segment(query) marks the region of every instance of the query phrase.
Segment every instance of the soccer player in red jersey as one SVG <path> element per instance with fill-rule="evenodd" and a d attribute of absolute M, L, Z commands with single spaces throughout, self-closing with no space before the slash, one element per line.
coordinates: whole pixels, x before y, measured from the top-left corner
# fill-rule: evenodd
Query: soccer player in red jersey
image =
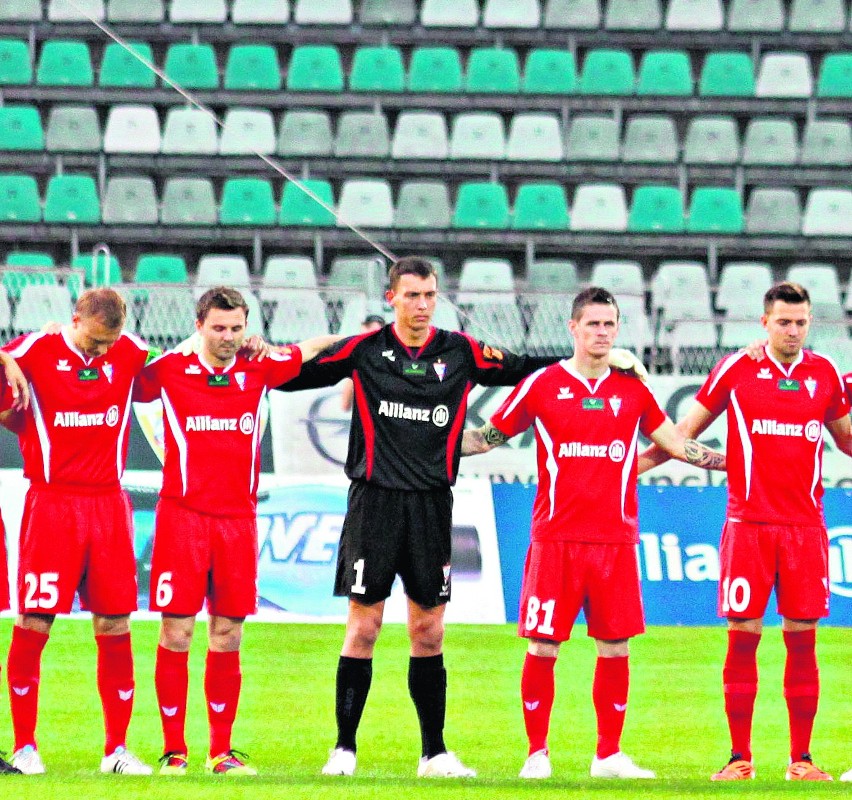
<path fill-rule="evenodd" d="M 465 431 L 462 454 L 484 453 L 533 426 L 536 434 L 539 479 L 521 595 L 519 634 L 529 640 L 520 686 L 529 751 L 519 777 L 535 779 L 552 776 L 547 740 L 554 697 L 554 667 L 561 643 L 568 640 L 580 608 L 585 609 L 589 636 L 595 638 L 598 654 L 593 687 L 593 701 L 597 716 L 597 749 L 589 771 L 594 778 L 653 778 L 655 773 L 637 766 L 620 748 L 629 686 L 628 641 L 645 630 L 636 551 L 638 541 L 637 448 L 640 431 L 678 459 L 716 469 L 724 468 L 724 457 L 679 434 L 643 381 L 610 369 L 609 355 L 618 332 L 619 311 L 614 297 L 605 289 L 590 287 L 575 297 L 569 329 L 575 343 L 574 356 L 534 373 L 519 384 L 483 428 Z"/>
<path fill-rule="evenodd" d="M 120 486 L 127 448 L 132 387 L 148 356 L 147 345 L 122 330 L 127 312 L 123 298 L 110 288 L 85 291 L 78 300 L 71 322 L 56 333 L 35 333 L 22 336 L 5 347 L 15 357 L 32 389 L 30 407 L 19 422 L 19 439 L 24 461 L 24 473 L 31 483 L 25 502 L 19 546 L 18 609 L 8 660 L 8 678 L 15 743 L 13 764 L 29 775 L 45 771 L 35 740 L 41 655 L 57 614 L 70 612 L 77 591 L 84 607 L 91 611 L 98 652 L 97 683 L 103 707 L 106 739 L 101 771 L 128 774 L 149 774 L 152 770 L 125 748 L 135 686 L 128 615 L 136 608 L 137 589 L 130 503 Z"/>
<path fill-rule="evenodd" d="M 288 348 L 274 350 L 264 359 L 250 360 L 239 352 L 245 336 L 248 307 L 239 291 L 216 286 L 198 300 L 196 327 L 200 337 L 199 353 L 171 351 L 152 361 L 144 370 L 135 395 L 136 400 L 161 399 L 164 407 L 165 449 L 163 484 L 157 508 L 151 570 L 151 610 L 163 613 L 156 660 L 155 681 L 164 735 L 161 775 L 186 775 L 188 752 L 184 734 L 188 678 L 188 657 L 196 616 L 207 599 L 209 644 L 204 682 L 210 731 L 210 751 L 205 765 L 208 772 L 233 776 L 258 774 L 231 747 L 231 734 L 241 690 L 240 651 L 244 619 L 257 611 L 257 535 L 256 512 L 260 454 L 262 404 L 269 389 L 290 380 L 299 373 L 303 359 L 309 359 L 338 337 L 319 337 Z"/>
<path fill-rule="evenodd" d="M 815 646 L 817 622 L 829 611 L 828 540 L 822 509 L 821 473 L 824 427 L 842 452 L 852 455 L 848 397 L 842 378 L 833 362 L 815 352 L 803 349 L 812 319 L 809 293 L 799 285 L 784 281 L 765 293 L 762 323 L 768 334 L 764 358 L 758 362 L 743 351 L 725 357 L 716 365 L 698 393 L 695 404 L 678 426 L 685 435 L 696 438 L 724 411 L 727 418 L 728 509 L 720 546 L 719 614 L 728 619 L 728 648 L 723 673 L 725 707 L 732 743 L 730 761 L 712 780 L 741 780 L 755 777 L 751 748 L 751 727 L 758 682 L 756 655 L 770 592 L 775 588 L 787 655 L 783 682 L 790 727 L 790 762 L 785 775 L 788 780 L 829 781 L 832 777 L 812 764 L 810 740 L 818 703 L 819 681 Z M 659 464 L 667 457 L 652 447 L 642 457 Z"/>
<path fill-rule="evenodd" d="M 14 360 L 6 353 L 0 350 L 0 424 L 10 423 L 12 413 L 26 409 L 29 401 L 29 393 L 26 379 Z M 5 527 L 0 515 L 0 612 L 10 609 L 9 582 Z M 22 772 L 4 759 L 0 757 L 0 775 Z"/>

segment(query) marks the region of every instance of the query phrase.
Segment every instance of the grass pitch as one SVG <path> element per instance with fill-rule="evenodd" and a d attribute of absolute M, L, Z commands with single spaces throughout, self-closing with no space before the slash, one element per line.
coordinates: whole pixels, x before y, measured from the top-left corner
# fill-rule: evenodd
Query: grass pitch
<path fill-rule="evenodd" d="M 358 771 L 355 778 L 324 778 L 318 773 L 334 740 L 334 679 L 342 626 L 248 624 L 243 653 L 243 694 L 233 744 L 249 753 L 261 773 L 258 779 L 230 780 L 206 776 L 202 769 L 207 740 L 202 684 L 204 649 L 202 624 L 191 657 L 189 720 L 190 772 L 185 778 L 103 776 L 97 773 L 102 747 L 102 723 L 95 683 L 95 648 L 88 621 L 58 620 L 43 659 L 39 739 L 48 774 L 29 777 L 2 776 L 0 798 L 14 800 L 137 798 L 187 800 L 219 794 L 240 800 L 323 800 L 342 797 L 353 800 L 439 797 L 443 800 L 533 797 L 549 800 L 589 797 L 657 798 L 741 794 L 764 797 L 850 796 L 850 784 L 801 785 L 783 782 L 787 753 L 786 709 L 780 692 L 784 652 L 779 629 L 767 629 L 759 653 L 761 686 L 756 714 L 754 741 L 758 780 L 733 786 L 709 783 L 708 776 L 725 762 L 728 744 L 720 687 L 726 636 L 722 628 L 654 628 L 632 643 L 631 695 L 623 746 L 642 765 L 656 770 L 659 780 L 646 782 L 593 781 L 587 777 L 595 739 L 590 691 L 595 649 L 582 632 L 564 646 L 557 667 L 557 696 L 550 741 L 555 777 L 549 781 L 521 781 L 516 777 L 527 751 L 517 690 L 524 646 L 511 626 L 450 626 L 445 653 L 449 674 L 447 742 L 481 776 L 474 780 L 429 782 L 415 778 L 420 743 L 415 714 L 406 692 L 407 642 L 403 626 L 386 625 L 376 651 L 373 685 L 359 736 Z M 812 748 L 818 764 L 836 775 L 852 767 L 850 668 L 852 630 L 823 628 L 819 636 L 823 694 Z M 133 628 L 137 668 L 137 694 L 129 746 L 151 764 L 161 754 L 161 736 L 153 683 L 157 623 L 137 622 Z M 5 747 L 12 746 L 4 680 L 0 730 Z M 7 652 L 12 622 L 1 620 L 0 652 Z"/>

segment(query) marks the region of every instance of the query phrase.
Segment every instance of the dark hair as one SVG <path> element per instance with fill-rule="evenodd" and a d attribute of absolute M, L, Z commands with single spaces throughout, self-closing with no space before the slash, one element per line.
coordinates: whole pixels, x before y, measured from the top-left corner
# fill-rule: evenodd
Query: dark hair
<path fill-rule="evenodd" d="M 780 301 L 791 304 L 811 303 L 808 291 L 800 284 L 788 281 L 784 281 L 773 286 L 764 294 L 764 313 L 770 314 L 776 301 Z"/>
<path fill-rule="evenodd" d="M 620 316 L 620 311 L 613 295 L 607 290 L 601 287 L 591 286 L 579 293 L 574 299 L 572 306 L 572 319 L 577 322 L 582 315 L 586 306 L 594 304 L 609 305 L 613 306 L 616 310 L 617 320 Z"/>
<path fill-rule="evenodd" d="M 379 314 L 370 314 L 362 321 L 362 325 L 375 324 L 379 324 L 384 326 L 386 322 L 383 316 Z"/>
<path fill-rule="evenodd" d="M 411 274 L 424 279 L 434 275 L 437 282 L 437 273 L 434 266 L 428 259 L 417 256 L 406 256 L 394 262 L 389 271 L 389 285 L 391 290 L 395 290 L 402 275 Z"/>
<path fill-rule="evenodd" d="M 222 286 L 210 288 L 199 299 L 196 306 L 196 316 L 198 321 L 203 323 L 211 309 L 232 310 L 243 308 L 247 320 L 249 308 L 241 293 L 234 288 Z"/>
<path fill-rule="evenodd" d="M 113 330 L 122 328 L 125 322 L 127 310 L 125 301 L 118 292 L 109 288 L 97 288 L 84 291 L 79 297 L 75 306 L 75 313 L 82 318 L 98 318 L 106 328 Z"/>

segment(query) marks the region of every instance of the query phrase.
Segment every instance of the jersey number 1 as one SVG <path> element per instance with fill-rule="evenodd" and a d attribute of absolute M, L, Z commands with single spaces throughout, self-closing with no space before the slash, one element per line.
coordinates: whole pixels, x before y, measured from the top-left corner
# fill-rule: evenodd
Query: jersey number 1
<path fill-rule="evenodd" d="M 351 587 L 351 592 L 357 594 L 366 594 L 366 588 L 363 582 L 364 568 L 365 562 L 363 558 L 356 560 L 353 564 L 353 569 L 356 576 L 354 584 Z"/>

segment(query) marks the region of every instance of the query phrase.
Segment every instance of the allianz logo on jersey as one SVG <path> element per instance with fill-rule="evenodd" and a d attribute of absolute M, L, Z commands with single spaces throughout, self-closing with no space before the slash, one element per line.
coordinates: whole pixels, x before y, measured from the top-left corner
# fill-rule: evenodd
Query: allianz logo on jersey
<path fill-rule="evenodd" d="M 812 420 L 804 424 L 784 423 L 771 419 L 754 419 L 751 426 L 751 433 L 754 434 L 805 438 L 812 443 L 818 441 L 822 433 L 822 424 L 816 420 Z"/>
<path fill-rule="evenodd" d="M 247 412 L 239 418 L 221 418 L 208 415 L 187 416 L 185 426 L 186 432 L 204 432 L 239 431 L 249 436 L 254 430 L 254 416 Z"/>
<path fill-rule="evenodd" d="M 113 427 L 118 424 L 120 416 L 119 407 L 113 404 L 105 413 L 83 413 L 75 411 L 58 411 L 54 413 L 53 427 L 58 428 L 84 428 L 106 426 Z"/>
<path fill-rule="evenodd" d="M 450 416 L 449 411 L 446 405 L 438 405 L 434 409 L 413 407 L 397 402 L 380 400 L 378 414 L 385 417 L 422 422 L 431 422 L 437 427 L 442 428 L 448 424 Z"/>
<path fill-rule="evenodd" d="M 677 534 L 671 532 L 662 534 L 643 532 L 640 536 L 640 543 L 637 547 L 642 580 L 650 582 L 708 582 L 719 581 L 720 567 L 718 545 L 707 542 L 694 542 L 684 545 Z M 852 599 L 852 525 L 829 528 L 829 589 L 832 594 Z"/>
<path fill-rule="evenodd" d="M 559 444 L 558 457 L 577 458 L 608 458 L 617 464 L 625 459 L 626 449 L 624 442 L 620 440 L 615 440 L 608 445 L 592 445 L 580 442 L 564 442 Z"/>

